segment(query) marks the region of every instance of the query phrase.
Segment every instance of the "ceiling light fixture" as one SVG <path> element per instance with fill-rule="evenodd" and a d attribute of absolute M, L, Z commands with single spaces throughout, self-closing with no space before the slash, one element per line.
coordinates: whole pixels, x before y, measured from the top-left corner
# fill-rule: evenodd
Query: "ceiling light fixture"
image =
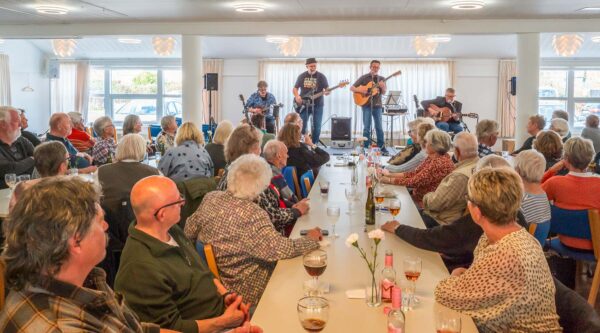
<path fill-rule="evenodd" d="M 600 7 L 585 7 L 577 10 L 578 11 L 583 11 L 587 12 L 600 11 Z"/>
<path fill-rule="evenodd" d="M 238 3 L 233 5 L 233 6 L 237 12 L 248 13 L 253 13 L 262 12 L 264 11 L 266 7 L 264 4 L 258 3 Z"/>
<path fill-rule="evenodd" d="M 53 38 L 52 43 L 54 54 L 60 57 L 67 57 L 71 56 L 74 52 L 76 47 L 77 42 L 73 39 L 54 39 Z"/>
<path fill-rule="evenodd" d="M 140 44 L 142 42 L 141 39 L 133 38 L 118 38 L 118 40 L 120 43 L 127 44 Z"/>
<path fill-rule="evenodd" d="M 420 56 L 426 57 L 434 54 L 439 43 L 435 42 L 431 42 L 427 40 L 426 36 L 415 36 L 413 40 L 413 46 L 417 54 Z"/>
<path fill-rule="evenodd" d="M 597 36 L 592 36 L 591 39 L 592 42 L 596 43 L 600 43 L 600 35 L 595 35 Z"/>
<path fill-rule="evenodd" d="M 36 5 L 38 6 L 34 6 L 34 7 L 38 13 L 42 14 L 55 15 L 64 15 L 68 13 L 69 12 L 69 8 L 60 6 L 52 5 Z"/>
<path fill-rule="evenodd" d="M 153 37 L 152 42 L 154 47 L 154 51 L 157 55 L 164 56 L 168 56 L 172 54 L 175 46 L 177 42 L 175 38 L 173 37 L 161 37 L 155 36 L 157 37 Z"/>
<path fill-rule="evenodd" d="M 266 37 L 266 42 L 270 43 L 279 44 L 285 43 L 289 41 L 290 38 L 286 36 L 278 36 L 270 35 Z"/>
<path fill-rule="evenodd" d="M 583 41 L 583 37 L 578 34 L 565 34 L 561 35 L 554 35 L 552 43 L 556 53 L 560 56 L 565 57 L 572 56 L 577 53 L 582 45 Z"/>
<path fill-rule="evenodd" d="M 290 37 L 288 41 L 284 43 L 278 45 L 278 50 L 279 48 L 280 53 L 287 57 L 288 56 L 292 56 L 294 57 L 298 55 L 302 47 L 303 42 L 303 38 L 301 37 Z"/>
<path fill-rule="evenodd" d="M 453 1 L 451 4 L 451 8 L 457 10 L 475 10 L 483 8 L 485 6 L 485 2 L 484 1 L 474 0 L 468 0 L 464 1 L 460 0 L 462 1 Z"/>
<path fill-rule="evenodd" d="M 437 35 L 427 35 L 426 37 L 426 41 L 431 42 L 442 43 L 446 43 L 451 41 L 451 36 L 446 34 L 441 34 Z"/>

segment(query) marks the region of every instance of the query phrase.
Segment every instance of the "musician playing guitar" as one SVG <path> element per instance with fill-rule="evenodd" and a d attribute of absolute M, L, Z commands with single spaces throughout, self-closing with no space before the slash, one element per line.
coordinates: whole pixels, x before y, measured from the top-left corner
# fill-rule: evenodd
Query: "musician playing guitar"
<path fill-rule="evenodd" d="M 260 80 L 257 85 L 258 90 L 250 96 L 245 105 L 249 112 L 253 114 L 260 113 L 265 116 L 266 124 L 266 129 L 268 133 L 275 134 L 275 119 L 272 113 L 270 106 L 277 104 L 276 99 L 273 94 L 269 93 L 267 90 L 268 86 L 267 82 Z"/>
<path fill-rule="evenodd" d="M 329 91 L 325 90 L 329 87 L 326 76 L 320 72 L 317 71 L 317 60 L 314 58 L 308 58 L 305 63 L 306 65 L 307 71 L 299 75 L 294 86 L 293 91 L 296 103 L 300 104 L 304 103 L 303 98 L 318 93 L 323 92 L 323 95 L 329 95 Z M 324 96 L 314 99 L 314 106 L 304 107 L 300 113 L 303 123 L 302 134 L 306 134 L 309 116 L 312 114 L 312 124 L 311 128 L 312 140 L 315 144 L 319 143 L 323 113 L 324 101 Z"/>
<path fill-rule="evenodd" d="M 455 100 L 455 90 L 452 88 L 447 88 L 445 92 L 445 96 L 440 96 L 431 100 L 426 100 L 421 102 L 426 116 L 433 117 L 438 128 L 447 132 L 452 132 L 457 133 L 463 131 L 463 128 L 460 122 L 462 103 Z"/>
<path fill-rule="evenodd" d="M 350 88 L 352 92 L 370 96 L 367 102 L 361 106 L 363 115 L 363 137 L 370 139 L 371 137 L 371 118 L 374 122 L 377 140 L 377 145 L 384 154 L 388 152 L 384 146 L 384 134 L 382 124 L 382 115 L 383 111 L 382 104 L 382 96 L 387 90 L 385 79 L 383 76 L 378 75 L 381 63 L 377 60 L 372 60 L 370 64 L 370 72 L 360 77 Z M 370 146 L 370 140 L 364 141 L 365 147 Z M 373 82 L 373 87 L 369 89 L 367 86 L 371 82 Z"/>

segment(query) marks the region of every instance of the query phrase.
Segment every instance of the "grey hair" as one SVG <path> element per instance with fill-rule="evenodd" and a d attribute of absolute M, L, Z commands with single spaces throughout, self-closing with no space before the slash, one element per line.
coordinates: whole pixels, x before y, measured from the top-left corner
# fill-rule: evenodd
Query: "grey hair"
<path fill-rule="evenodd" d="M 231 122 L 227 120 L 222 120 L 218 125 L 215 131 L 213 139 L 213 143 L 221 145 L 225 145 L 234 128 L 232 123 Z"/>
<path fill-rule="evenodd" d="M 277 140 L 269 140 L 265 145 L 263 148 L 263 155 L 266 161 L 269 162 L 273 161 L 276 157 L 279 152 L 286 145 L 282 142 Z"/>
<path fill-rule="evenodd" d="M 116 151 L 115 156 L 116 161 L 131 160 L 139 161 L 143 160 L 146 152 L 146 141 L 141 135 L 132 133 L 130 134 L 124 135 L 118 143 Z"/>
<path fill-rule="evenodd" d="M 112 121 L 110 117 L 106 116 L 103 116 L 96 119 L 93 124 L 93 129 L 97 136 L 102 137 L 104 133 L 105 128 L 111 125 Z"/>
<path fill-rule="evenodd" d="M 172 115 L 166 115 L 168 116 L 163 116 L 161 119 L 161 127 L 164 131 L 172 122 L 176 122 L 176 117 Z"/>
<path fill-rule="evenodd" d="M 571 164 L 575 168 L 581 170 L 585 170 L 591 162 L 595 154 L 593 144 L 591 140 L 578 137 L 572 137 L 566 141 L 563 147 L 563 158 Z"/>
<path fill-rule="evenodd" d="M 569 133 L 569 125 L 567 121 L 561 118 L 555 118 L 551 120 L 551 124 L 550 129 L 556 132 L 563 138 Z"/>
<path fill-rule="evenodd" d="M 130 114 L 125 117 L 125 118 L 123 122 L 123 128 L 122 126 L 123 131 L 123 135 L 126 135 L 131 133 L 135 133 L 134 130 L 135 126 L 138 121 L 141 121 L 141 118 L 137 115 Z"/>
<path fill-rule="evenodd" d="M 488 119 L 484 119 L 479 122 L 476 127 L 476 131 L 477 139 L 480 140 L 488 138 L 498 133 L 499 129 L 499 125 L 497 121 Z"/>
<path fill-rule="evenodd" d="M 67 113 L 70 119 L 73 124 L 83 124 L 83 117 L 81 113 L 77 112 L 69 112 Z"/>
<path fill-rule="evenodd" d="M 478 142 L 477 138 L 473 134 L 466 132 L 461 132 L 454 136 L 454 146 L 460 150 L 460 154 L 465 158 L 472 158 L 478 156 Z"/>
<path fill-rule="evenodd" d="M 15 108 L 11 106 L 0 106 L 0 122 L 4 122 L 6 123 L 10 122 L 11 118 L 10 115 L 10 111 L 14 111 L 17 112 L 19 111 Z"/>
<path fill-rule="evenodd" d="M 253 200 L 257 198 L 269 185 L 272 177 L 272 172 L 268 163 L 262 158 L 253 154 L 244 154 L 236 159 L 232 162 L 227 174 L 227 190 L 235 197 L 240 199 Z"/>
<path fill-rule="evenodd" d="M 497 155 L 492 154 L 484 157 L 479 160 L 476 166 L 476 171 L 478 171 L 487 168 L 494 168 L 492 169 L 506 167 L 511 168 L 511 166 L 509 162 L 503 158 Z"/>
<path fill-rule="evenodd" d="M 438 129 L 434 129 L 427 132 L 425 136 L 425 139 L 429 145 L 436 153 L 441 154 L 445 154 L 450 150 L 451 146 L 451 140 L 450 135 L 446 132 Z"/>
<path fill-rule="evenodd" d="M 524 181 L 531 183 L 540 183 L 546 168 L 546 161 L 544 155 L 537 151 L 532 149 L 520 152 L 514 159 L 514 166 L 515 170 Z"/>

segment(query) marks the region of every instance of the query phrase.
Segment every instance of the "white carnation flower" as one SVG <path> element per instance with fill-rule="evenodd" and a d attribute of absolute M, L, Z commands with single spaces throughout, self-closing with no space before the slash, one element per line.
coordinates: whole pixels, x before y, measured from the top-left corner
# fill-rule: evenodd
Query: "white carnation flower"
<path fill-rule="evenodd" d="M 382 240 L 386 237 L 385 236 L 384 232 L 380 229 L 376 229 L 371 231 L 368 233 L 368 238 L 373 239 L 378 239 Z"/>
<path fill-rule="evenodd" d="M 351 247 L 354 246 L 355 243 L 357 243 L 359 237 L 357 233 L 353 233 L 349 235 L 345 242 L 345 243 L 347 247 Z"/>

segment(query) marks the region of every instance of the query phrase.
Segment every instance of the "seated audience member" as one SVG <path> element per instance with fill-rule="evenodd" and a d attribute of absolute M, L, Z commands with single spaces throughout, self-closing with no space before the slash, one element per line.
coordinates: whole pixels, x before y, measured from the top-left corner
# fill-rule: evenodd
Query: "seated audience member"
<path fill-rule="evenodd" d="M 415 167 L 423 161 L 426 155 L 424 153 L 419 155 L 422 151 L 421 147 L 418 142 L 418 128 L 421 123 L 428 122 L 430 121 L 434 127 L 434 122 L 432 118 L 424 118 L 420 117 L 408 123 L 408 134 L 412 143 L 409 144 L 403 149 L 389 159 L 386 169 L 392 172 L 404 172 L 408 169 L 405 165 L 411 162 L 415 157 L 419 156 L 421 160 L 416 163 Z"/>
<path fill-rule="evenodd" d="M 224 149 L 225 159 L 227 163 L 224 174 L 217 187 L 218 190 L 227 190 L 227 172 L 229 165 L 239 157 L 245 154 L 250 154 L 260 155 L 261 151 L 261 145 L 262 132 L 255 127 L 247 124 L 241 124 L 235 128 L 227 140 Z"/>
<path fill-rule="evenodd" d="M 419 165 L 423 163 L 427 157 L 427 152 L 424 148 L 424 144 L 422 143 L 427 132 L 436 128 L 432 118 L 426 118 L 416 127 L 414 144 L 419 146 L 419 152 L 412 158 L 408 161 L 400 165 L 385 165 L 385 174 L 392 173 L 398 173 L 414 171 Z M 431 119 L 431 121 L 427 120 Z"/>
<path fill-rule="evenodd" d="M 455 268 L 460 267 L 466 267 L 470 266 L 473 260 L 473 252 L 483 232 L 480 226 L 473 222 L 472 216 L 468 213 L 450 224 L 440 225 L 425 229 L 410 226 L 394 221 L 390 221 L 381 226 L 382 230 L 394 233 L 400 238 L 412 245 L 425 250 L 441 253 L 443 261 L 450 272 Z M 476 167 L 476 171 L 485 168 L 510 168 L 510 164 L 504 159 L 496 155 L 489 155 L 480 159 Z M 521 213 L 518 214 L 518 223 L 525 227 L 526 224 L 525 219 Z"/>
<path fill-rule="evenodd" d="M 424 195 L 422 216 L 426 226 L 431 227 L 440 224 L 447 224 L 455 221 L 465 214 L 466 206 L 466 200 L 467 184 L 470 177 L 473 173 L 478 160 L 478 143 L 477 138 L 473 134 L 465 132 L 460 132 L 454 138 L 454 145 L 455 149 L 454 154 L 458 161 L 454 170 L 443 179 L 435 190 Z"/>
<path fill-rule="evenodd" d="M 303 121 L 299 114 L 296 112 L 291 112 L 286 115 L 284 119 L 284 124 L 292 123 L 295 124 L 301 128 L 303 127 Z"/>
<path fill-rule="evenodd" d="M 17 109 L 20 113 L 21 125 L 21 135 L 31 142 L 34 147 L 35 147 L 41 143 L 40 139 L 38 138 L 37 134 L 34 133 L 26 130 L 29 126 L 28 125 L 28 119 L 25 114 L 25 110 L 23 109 Z"/>
<path fill-rule="evenodd" d="M 132 134 L 140 134 L 142 130 L 142 123 L 141 119 L 138 115 L 130 114 L 131 115 L 127 115 L 123 121 L 122 129 L 123 133 L 123 135 Z"/>
<path fill-rule="evenodd" d="M 92 155 L 96 164 L 101 165 L 114 162 L 114 157 L 116 149 L 116 144 L 114 139 L 116 132 L 115 126 L 110 118 L 106 116 L 98 117 L 94 122 L 93 129 L 98 138 L 92 150 Z"/>
<path fill-rule="evenodd" d="M 593 143 L 594 149 L 597 153 L 600 152 L 600 139 L 599 118 L 597 115 L 591 114 L 586 117 L 586 127 L 582 130 L 581 137 L 591 140 Z"/>
<path fill-rule="evenodd" d="M 28 140 L 20 136 L 20 124 L 21 122 L 18 110 L 9 106 L 0 106 L 0 190 L 8 187 L 5 182 L 5 175 L 13 173 L 17 175 L 30 174 L 33 172 L 35 162 L 33 156 L 34 147 Z"/>
<path fill-rule="evenodd" d="M 305 135 L 305 142 L 301 142 L 301 128 L 294 124 L 288 123 L 282 127 L 278 135 L 278 140 L 283 142 L 288 149 L 288 156 L 287 165 L 296 167 L 298 178 L 309 170 L 313 170 L 314 175 L 316 179 L 318 173 L 318 169 L 324 164 L 329 161 L 330 157 L 326 151 L 313 144 L 309 135 Z"/>
<path fill-rule="evenodd" d="M 541 180 L 544 173 L 546 160 L 542 154 L 534 150 L 530 150 L 519 153 L 514 160 L 514 168 L 521 178 L 523 183 L 524 194 L 521 205 L 521 210 L 528 224 L 545 222 L 550 220 L 551 214 L 550 205 L 546 194 L 541 186 Z"/>
<path fill-rule="evenodd" d="M 54 113 L 50 118 L 50 130 L 46 137 L 46 141 L 57 141 L 62 143 L 70 154 L 69 167 L 71 168 L 75 168 L 79 169 L 79 173 L 91 173 L 96 171 L 97 167 L 92 165 L 93 159 L 90 155 L 84 152 L 79 152 L 73 145 L 67 137 L 71 133 L 72 127 L 71 121 L 68 115 L 64 113 Z"/>
<path fill-rule="evenodd" d="M 266 144 L 263 150 L 263 156 L 270 166 L 272 171 L 271 185 L 274 185 L 279 194 L 280 199 L 284 201 L 287 208 L 291 207 L 299 201 L 296 196 L 289 187 L 282 173 L 282 169 L 286 166 L 288 155 L 288 149 L 281 141 L 273 140 Z"/>
<path fill-rule="evenodd" d="M 516 155 L 522 151 L 532 149 L 533 141 L 539 132 L 543 130 L 546 124 L 545 118 L 541 115 L 536 115 L 529 117 L 529 120 L 527 124 L 527 131 L 531 136 L 523 143 L 522 147 L 515 151 L 513 151 L 512 155 Z"/>
<path fill-rule="evenodd" d="M 228 288 L 237 292 L 252 305 L 257 305 L 278 260 L 296 257 L 310 250 L 319 248 L 318 242 L 321 238 L 321 231 L 317 228 L 310 230 L 307 236 L 296 239 L 285 238 L 275 230 L 267 213 L 255 203 L 256 199 L 269 185 L 272 173 L 264 159 L 252 154 L 246 154 L 235 160 L 230 166 L 228 176 L 228 186 L 226 191 L 214 191 L 207 194 L 196 212 L 188 220 L 185 227 L 185 234 L 189 239 L 198 240 L 213 247 L 222 282 Z"/>
<path fill-rule="evenodd" d="M 563 147 L 563 143 L 559 135 L 555 132 L 551 130 L 545 130 L 539 132 L 535 139 L 533 143 L 533 148 L 539 152 L 544 156 L 545 160 L 545 170 L 547 170 L 561 160 L 562 156 Z"/>
<path fill-rule="evenodd" d="M 521 180 L 515 172 L 507 168 L 484 169 L 474 174 L 468 182 L 468 208 L 475 223 L 483 229 L 484 233 L 474 251 L 474 261 L 468 269 L 456 268 L 449 277 L 439 282 L 434 292 L 436 301 L 449 308 L 471 316 L 480 332 L 562 332 L 557 316 L 554 296 L 555 292 L 554 282 L 544 255 L 538 241 L 516 222 L 523 193 Z"/>
<path fill-rule="evenodd" d="M 178 224 L 181 207 L 184 203 L 175 184 L 171 179 L 161 176 L 152 176 L 139 180 L 131 190 L 131 202 L 137 219 L 129 228 L 129 236 L 122 254 L 114 290 L 123 295 L 126 303 L 142 320 L 152 322 L 167 328 L 186 333 L 219 332 L 242 325 L 247 315 L 248 307 L 242 303 L 242 298 L 235 294 L 226 295 L 219 292 L 217 285 L 220 285 L 198 254 L 194 246 L 186 237 Z"/>
<path fill-rule="evenodd" d="M 275 139 L 275 135 L 267 132 L 265 128 L 266 127 L 266 123 L 265 116 L 259 113 L 257 113 L 252 115 L 251 119 L 251 123 L 256 127 L 261 130 L 262 134 L 263 132 L 262 139 L 261 148 L 269 141 Z"/>
<path fill-rule="evenodd" d="M 68 162 L 70 157 L 64 145 L 56 141 L 42 143 L 34 149 L 33 155 L 35 162 L 35 167 L 41 177 L 43 178 L 61 175 L 66 175 L 68 170 Z"/>
<path fill-rule="evenodd" d="M 555 118 L 551 120 L 551 124 L 549 129 L 556 132 L 561 138 L 563 143 L 567 141 L 571 136 L 569 128 L 569 125 L 567 121 L 561 118 Z"/>
<path fill-rule="evenodd" d="M 566 120 L 568 123 L 569 119 L 569 115 L 567 111 L 563 110 L 554 110 L 552 114 L 551 119 L 555 119 L 558 118 Z"/>
<path fill-rule="evenodd" d="M 161 131 L 156 138 L 156 143 L 157 149 L 163 156 L 168 149 L 175 147 L 175 137 L 178 127 L 176 117 L 172 115 L 168 115 L 161 118 Z"/>
<path fill-rule="evenodd" d="M 233 130 L 233 124 L 227 120 L 222 120 L 218 125 L 216 129 L 214 134 L 213 141 L 205 145 L 205 148 L 213 162 L 215 174 L 213 175 L 217 176 L 219 171 L 225 169 L 226 161 L 224 152 L 224 148 L 227 141 Z"/>
<path fill-rule="evenodd" d="M 72 127 L 72 131 L 67 137 L 76 149 L 81 152 L 91 153 L 91 150 L 95 143 L 95 139 L 93 138 L 87 133 L 81 113 L 75 112 L 69 112 L 68 115 L 71 121 Z"/>
<path fill-rule="evenodd" d="M 455 167 L 448 153 L 451 147 L 451 142 L 450 135 L 446 132 L 438 129 L 434 129 L 427 132 L 423 140 L 419 143 L 425 146 L 422 148 L 427 152 L 427 158 L 414 171 L 402 173 L 391 174 L 381 177 L 382 184 L 383 183 L 413 187 L 412 197 L 420 206 L 424 195 L 435 190 L 443 179 L 453 171 Z M 426 125 L 422 123 L 421 127 Z"/>
<path fill-rule="evenodd" d="M 594 156 L 594 151 L 592 141 L 578 137 L 573 137 L 564 144 L 563 153 L 563 160 L 548 170 L 544 176 L 546 180 L 542 182 L 542 188 L 546 193 L 549 199 L 555 206 L 563 209 L 578 210 L 595 208 L 600 210 L 600 195 L 597 194 L 600 187 L 600 177 L 595 176 L 590 172 L 586 171 Z M 563 244 L 577 249 L 590 250 L 592 249 L 591 241 L 567 236 L 559 235 L 559 239 Z M 567 175 L 558 177 L 554 176 L 564 166 L 570 171 Z"/>
<path fill-rule="evenodd" d="M 478 154 L 480 158 L 488 155 L 493 154 L 493 147 L 497 140 L 499 133 L 499 126 L 498 122 L 494 120 L 484 119 L 477 124 L 476 131 L 477 139 L 479 143 L 478 150 Z"/>
<path fill-rule="evenodd" d="M 193 122 L 185 122 L 178 131 L 175 140 L 176 146 L 167 150 L 165 154 L 159 161 L 158 167 L 164 175 L 172 179 L 176 182 L 183 181 L 199 177 L 212 177 L 214 174 L 214 168 L 213 163 L 208 153 L 203 147 L 204 141 L 204 136 Z"/>
<path fill-rule="evenodd" d="M 107 227 L 99 203 L 100 192 L 95 185 L 75 177 L 54 177 L 41 180 L 23 193 L 21 198 L 14 207 L 9 218 L 4 222 L 7 235 L 2 256 L 6 264 L 5 278 L 9 293 L 3 310 L 0 315 L 0 331 L 5 333 L 30 332 L 158 332 L 159 326 L 152 324 L 142 324 L 131 310 L 117 298 L 105 281 L 105 274 L 101 269 L 93 267 L 104 258 L 106 240 L 105 231 Z"/>

